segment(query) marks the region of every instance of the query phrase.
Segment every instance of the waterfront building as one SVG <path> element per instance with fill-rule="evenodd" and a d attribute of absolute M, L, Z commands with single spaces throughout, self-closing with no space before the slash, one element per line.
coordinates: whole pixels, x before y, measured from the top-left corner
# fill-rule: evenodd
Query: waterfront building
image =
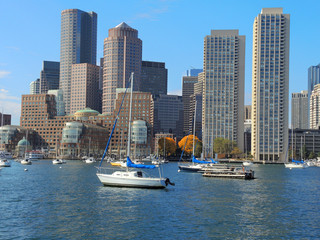
<path fill-rule="evenodd" d="M 136 120 L 132 122 L 132 132 L 131 139 L 133 146 L 133 151 L 132 151 L 134 158 L 141 158 L 144 156 L 149 156 L 151 153 L 151 146 L 148 142 L 148 130 L 147 123 L 144 121 L 140 120 Z"/>
<path fill-rule="evenodd" d="M 60 62 L 48 61 L 43 61 L 43 65 L 42 69 L 40 73 L 40 94 L 43 94 L 48 92 L 48 90 L 55 90 L 59 89 L 59 82 L 60 66 Z"/>
<path fill-rule="evenodd" d="M 36 79 L 36 80 L 31 82 L 30 85 L 30 94 L 39 94 L 40 90 L 40 79 Z"/>
<path fill-rule="evenodd" d="M 252 154 L 255 160 L 263 162 L 280 162 L 282 163 L 287 161 L 286 156 L 288 144 L 288 122 L 289 90 L 289 51 L 290 29 L 290 14 L 284 14 L 282 8 L 263 8 L 260 14 L 255 18 L 253 28 L 253 47 L 252 92 Z"/>
<path fill-rule="evenodd" d="M 52 95 L 56 96 L 55 97 L 56 107 L 56 112 L 57 116 L 64 116 L 65 114 L 65 110 L 63 98 L 63 93 L 61 89 L 57 89 L 59 90 L 48 90 L 47 94 Z"/>
<path fill-rule="evenodd" d="M 74 121 L 65 123 L 62 133 L 61 143 L 59 147 L 59 155 L 63 158 L 70 159 L 74 158 L 78 158 L 81 156 L 90 156 L 99 157 L 103 155 L 106 144 L 108 140 L 108 132 L 105 127 L 99 126 L 93 124 Z"/>
<path fill-rule="evenodd" d="M 82 63 L 78 64 L 72 64 L 71 87 L 71 94 L 70 113 L 73 114 L 77 111 L 84 108 L 88 107 L 99 111 L 99 70 L 99 66 L 94 65 L 86 63 Z"/>
<path fill-rule="evenodd" d="M 104 41 L 104 50 L 103 73 L 103 85 L 102 108 L 102 113 L 107 114 L 113 114 L 114 106 L 116 99 L 116 88 L 125 88 L 129 80 L 131 73 L 134 72 L 134 91 L 139 90 L 140 86 L 141 67 L 142 55 L 142 41 L 138 37 L 138 31 L 123 22 L 114 28 L 109 29 L 109 36 Z"/>
<path fill-rule="evenodd" d="M 290 128 L 288 132 L 289 136 L 289 149 L 292 149 L 292 145 L 293 147 L 294 152 L 295 152 L 298 159 L 301 159 L 301 157 L 304 159 L 308 159 L 309 155 L 312 151 L 317 157 L 320 152 L 320 130 L 318 129 L 293 129 L 293 134 L 291 129 Z"/>
<path fill-rule="evenodd" d="M 135 91 L 133 92 L 132 113 L 132 121 L 141 120 L 146 122 L 147 130 L 148 131 L 147 144 L 146 148 L 150 148 L 152 145 L 153 121 L 154 123 L 153 116 L 154 102 L 151 93 L 148 93 Z M 114 131 L 109 148 L 109 154 L 120 157 L 121 156 L 125 156 L 127 148 L 128 128 L 128 123 L 130 95 L 130 89 L 128 89 L 122 107 L 117 123 L 117 125 Z M 107 128 L 110 133 L 112 129 L 122 101 L 125 89 L 117 89 L 116 94 L 116 100 L 114 109 L 113 114 L 106 114 L 94 115 L 90 116 L 88 122 L 103 126 Z M 132 142 L 131 146 L 132 154 L 134 151 L 134 145 Z"/>
<path fill-rule="evenodd" d="M 244 127 L 243 123 L 244 95 L 244 79 L 245 57 L 245 36 L 239 35 L 238 30 L 212 30 L 210 35 L 204 37 L 204 75 L 205 73 L 203 88 L 203 119 L 202 123 L 203 135 L 203 153 L 209 157 L 213 157 L 213 145 L 214 139 L 219 137 L 236 142 L 237 146 L 243 151 L 244 147 L 243 139 Z"/>
<path fill-rule="evenodd" d="M 154 148 L 154 152 L 155 154 L 159 154 L 159 140 L 163 138 L 171 138 L 175 140 L 176 142 L 176 140 L 173 135 L 172 133 L 156 133 L 154 139 L 155 139 L 154 142 L 155 143 Z"/>
<path fill-rule="evenodd" d="M 11 125 L 11 114 L 8 114 L 0 113 L 0 126 Z"/>
<path fill-rule="evenodd" d="M 66 114 L 70 114 L 71 94 L 71 84 L 72 64 L 85 63 L 96 64 L 97 33 L 97 14 L 94 12 L 85 12 L 78 9 L 69 9 L 67 10 L 63 10 L 61 14 L 61 31 L 60 66 L 60 71 L 59 88 L 63 90 L 63 99 L 65 103 L 65 110 Z"/>
<path fill-rule="evenodd" d="M 292 127 L 293 129 L 297 128 L 302 129 L 308 129 L 309 127 L 308 117 L 309 113 L 308 112 L 309 106 L 308 95 L 308 91 L 301 91 L 301 93 L 292 93 L 291 110 L 291 121 Z"/>
<path fill-rule="evenodd" d="M 184 135 L 186 135 L 190 134 L 191 128 L 190 130 L 189 121 L 189 116 L 194 113 L 190 113 L 190 96 L 194 94 L 194 86 L 198 81 L 198 76 L 183 76 L 182 81 L 182 91 L 183 111 L 183 129 Z"/>
<path fill-rule="evenodd" d="M 179 139 L 183 138 L 184 134 L 183 133 L 183 127 L 182 123 L 183 117 L 183 104 L 181 96 L 173 95 L 158 95 L 154 100 L 154 133 L 158 133 L 162 132 L 167 133 L 171 133 Z"/>
<path fill-rule="evenodd" d="M 165 67 L 165 63 L 163 62 L 142 61 L 141 74 L 140 87 L 140 91 L 145 92 L 149 92 L 154 96 L 162 94 L 167 94 L 167 81 L 168 71 Z"/>
<path fill-rule="evenodd" d="M 319 64 L 315 66 L 310 66 L 308 69 L 308 123 L 310 123 L 310 114 L 309 116 L 310 110 L 310 100 L 311 94 L 314 89 L 315 85 L 319 84 L 320 82 L 320 64 Z"/>

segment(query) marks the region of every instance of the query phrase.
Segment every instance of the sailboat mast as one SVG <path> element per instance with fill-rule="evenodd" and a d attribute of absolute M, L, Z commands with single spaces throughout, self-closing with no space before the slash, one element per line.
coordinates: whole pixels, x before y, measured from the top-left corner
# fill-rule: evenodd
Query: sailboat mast
<path fill-rule="evenodd" d="M 127 151 L 127 157 L 131 156 L 130 155 L 130 151 L 131 145 L 130 147 L 131 139 L 131 123 L 132 115 L 131 117 L 132 113 L 132 106 L 133 90 L 133 80 L 134 74 L 132 71 L 131 76 L 131 86 L 130 101 L 129 112 L 128 129 L 128 134 Z"/>
<path fill-rule="evenodd" d="M 194 157 L 195 147 L 195 142 L 194 144 L 195 140 L 195 134 L 196 120 L 196 113 L 197 101 L 195 101 L 195 106 L 194 119 L 193 134 L 193 155 Z"/>

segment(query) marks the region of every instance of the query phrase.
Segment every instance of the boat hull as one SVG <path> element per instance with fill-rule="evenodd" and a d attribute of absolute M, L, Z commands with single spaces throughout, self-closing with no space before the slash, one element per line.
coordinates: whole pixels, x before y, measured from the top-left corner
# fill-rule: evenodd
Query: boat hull
<path fill-rule="evenodd" d="M 102 184 L 106 186 L 121 187 L 142 188 L 148 188 L 159 189 L 164 188 L 166 187 L 165 180 L 164 178 L 149 178 L 131 177 L 125 178 L 127 177 L 120 176 L 116 176 L 112 174 L 109 174 L 97 173 L 97 175 Z"/>
<path fill-rule="evenodd" d="M 195 165 L 181 165 L 180 164 L 179 169 L 182 171 L 197 172 L 201 170 L 202 168 L 201 166 Z"/>
<path fill-rule="evenodd" d="M 292 163 L 289 163 L 285 164 L 286 169 L 287 168 L 291 168 L 289 169 L 294 168 L 300 168 L 300 169 L 308 167 L 305 165 L 307 164 L 300 164 Z"/>

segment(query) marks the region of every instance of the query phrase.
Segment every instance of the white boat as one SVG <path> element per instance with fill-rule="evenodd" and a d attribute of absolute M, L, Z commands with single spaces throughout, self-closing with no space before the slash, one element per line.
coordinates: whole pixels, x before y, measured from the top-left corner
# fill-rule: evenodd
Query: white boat
<path fill-rule="evenodd" d="M 95 163 L 96 162 L 95 158 L 91 157 L 90 157 L 86 159 L 85 158 L 84 162 L 90 164 L 91 163 Z"/>
<path fill-rule="evenodd" d="M 11 166 L 10 162 L 6 159 L 5 158 L 1 158 L 0 161 L 0 167 L 11 167 Z"/>
<path fill-rule="evenodd" d="M 14 159 L 13 158 L 11 153 L 5 151 L 1 151 L 0 153 L 0 157 L 3 158 L 7 159 L 8 160 Z"/>
<path fill-rule="evenodd" d="M 131 128 L 132 111 L 132 104 L 133 82 L 133 72 L 131 75 L 130 107 L 129 110 L 128 131 L 127 152 L 127 156 L 126 169 L 121 171 L 122 170 L 117 170 L 111 173 L 107 173 L 103 172 L 105 170 L 101 166 L 102 160 L 98 169 L 97 175 L 102 184 L 106 186 L 122 187 L 145 188 L 165 188 L 168 184 L 175 185 L 167 178 L 161 177 L 161 172 L 159 168 L 159 177 L 152 177 L 148 175 L 140 170 L 135 170 L 129 169 L 130 167 L 135 168 L 143 168 L 147 169 L 156 167 L 154 165 L 134 164 L 130 159 Z M 113 127 L 113 130 L 116 126 L 117 120 L 121 109 L 121 105 Z M 112 136 L 110 133 L 108 144 Z M 107 143 L 106 149 L 104 155 L 107 151 L 108 145 Z M 123 97 L 125 99 L 126 92 Z M 104 156 L 101 158 L 104 159 Z"/>
<path fill-rule="evenodd" d="M 25 158 L 27 159 L 23 159 L 19 162 L 23 165 L 31 165 L 32 163 L 31 159 Z"/>
<path fill-rule="evenodd" d="M 54 164 L 64 164 L 67 162 L 64 160 L 60 159 L 56 159 L 51 162 Z"/>
<path fill-rule="evenodd" d="M 244 163 L 243 161 L 243 166 L 248 167 L 248 166 L 252 166 L 254 164 L 250 161 L 245 161 Z"/>
<path fill-rule="evenodd" d="M 297 163 L 293 162 L 291 163 L 285 163 L 285 167 L 288 168 L 292 169 L 293 168 L 300 168 L 300 169 L 308 167 L 307 166 L 307 164 L 303 163 Z"/>

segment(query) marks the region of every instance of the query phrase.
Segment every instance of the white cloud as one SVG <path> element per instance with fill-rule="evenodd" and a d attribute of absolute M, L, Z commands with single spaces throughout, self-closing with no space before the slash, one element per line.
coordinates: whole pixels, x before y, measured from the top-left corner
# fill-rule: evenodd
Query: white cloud
<path fill-rule="evenodd" d="M 3 78 L 4 78 L 10 74 L 11 72 L 6 71 L 4 70 L 0 70 L 0 79 Z"/>
<path fill-rule="evenodd" d="M 170 92 L 168 92 L 168 95 L 175 95 L 182 96 L 182 90 L 180 89 L 176 90 L 174 90 Z"/>
<path fill-rule="evenodd" d="M 157 21 L 158 19 L 157 20 L 158 15 L 168 12 L 168 7 L 166 6 L 158 8 L 153 8 L 151 9 L 147 12 L 137 14 L 134 18 L 135 19 L 144 19 L 152 21 Z"/>

